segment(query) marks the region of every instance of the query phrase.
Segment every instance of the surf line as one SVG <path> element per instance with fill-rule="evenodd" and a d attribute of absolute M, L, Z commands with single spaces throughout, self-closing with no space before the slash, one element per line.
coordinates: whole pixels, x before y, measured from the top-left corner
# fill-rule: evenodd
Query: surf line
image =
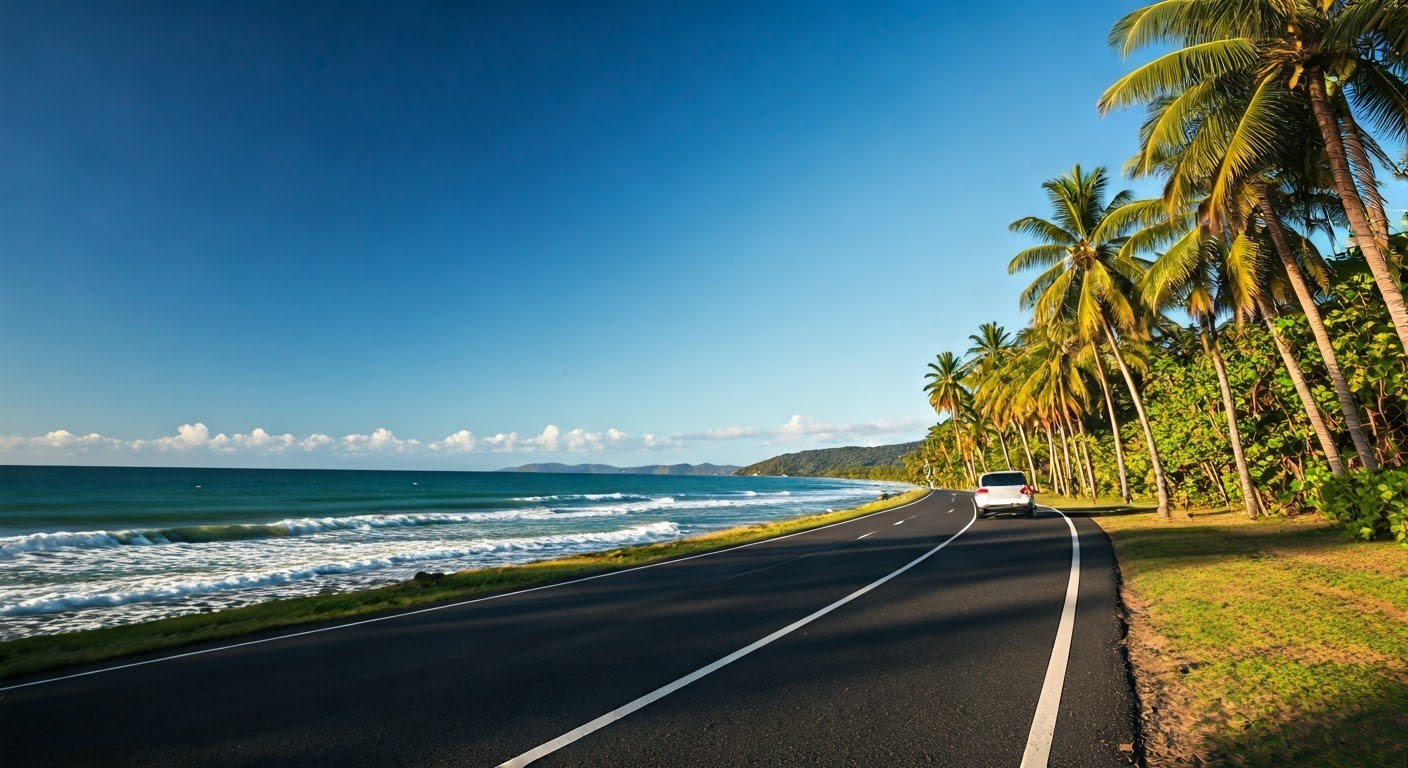
<path fill-rule="evenodd" d="M 732 547 L 595 575 L 435 606 L 324 627 L 164 656 L 156 658 L 104 667 L 96 669 L 0 687 L 0 693 L 72 679 L 240 648 L 393 620 L 556 588 L 712 556 L 820 531 L 901 510 L 922 502 L 932 496 L 932 491 L 918 499 L 900 506 L 866 514 L 826 525 Z"/>
<path fill-rule="evenodd" d="M 909 570 L 941 550 L 969 529 L 977 519 L 976 507 L 973 517 L 964 527 L 941 543 L 900 568 L 815 612 L 695 671 L 537 747 L 500 764 L 497 768 L 522 768 L 609 725 L 730 664 L 820 618 L 875 589 Z"/>
<path fill-rule="evenodd" d="M 1072 543 L 1071 567 L 1065 599 L 1056 637 L 1020 768 L 1044 768 L 1048 765 L 1050 748 L 1053 739 L 1070 651 L 1080 579 L 1080 545 L 1078 533 L 1072 521 L 1059 510 L 1054 510 L 1064 519 L 1070 531 Z"/>

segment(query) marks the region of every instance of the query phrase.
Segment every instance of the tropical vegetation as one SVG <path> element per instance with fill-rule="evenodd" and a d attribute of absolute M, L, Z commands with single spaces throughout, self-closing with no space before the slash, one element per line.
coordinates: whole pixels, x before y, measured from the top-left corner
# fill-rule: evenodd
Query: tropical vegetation
<path fill-rule="evenodd" d="M 1116 189 L 1109 169 L 1076 167 L 1042 184 L 1048 206 L 1010 224 L 1030 245 L 1010 256 L 1009 271 L 1028 281 L 1019 298 L 1031 324 L 1014 332 L 991 323 L 978 326 L 967 351 L 941 351 L 925 373 L 923 389 L 941 420 L 905 463 L 910 480 L 967 487 L 987 468 L 1024 468 L 1042 488 L 1063 494 L 1148 499 L 1166 520 L 1175 508 L 1209 504 L 1232 506 L 1250 518 L 1315 509 L 1359 538 L 1408 540 L 1408 315 L 1402 289 L 1408 240 L 1390 221 L 1381 190 L 1384 173 L 1403 175 L 1408 127 L 1408 0 L 1159 0 L 1126 15 L 1114 23 L 1108 41 L 1122 56 L 1153 52 L 1099 95 L 1097 110 L 1142 109 L 1137 151 L 1121 171 L 1128 177 L 1156 182 L 1161 193 L 1146 199 Z"/>

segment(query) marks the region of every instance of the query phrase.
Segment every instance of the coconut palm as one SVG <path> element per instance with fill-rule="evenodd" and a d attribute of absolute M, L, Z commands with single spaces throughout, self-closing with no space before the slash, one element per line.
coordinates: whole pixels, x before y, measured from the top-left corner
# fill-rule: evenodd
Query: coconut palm
<path fill-rule="evenodd" d="M 1408 131 L 1408 86 L 1403 77 L 1408 41 L 1408 14 L 1400 0 L 1320 0 L 1164 0 L 1134 11 L 1115 23 L 1109 42 L 1126 55 L 1148 45 L 1174 48 L 1114 83 L 1099 100 L 1100 111 L 1167 98 L 1174 105 L 1159 135 L 1176 137 L 1188 117 L 1202 110 L 1204 118 L 1230 126 L 1233 139 L 1206 181 L 1214 208 L 1220 209 L 1230 201 L 1241 176 L 1255 171 L 1266 152 L 1288 143 L 1287 131 L 1298 127 L 1285 117 L 1296 102 L 1308 105 L 1356 244 L 1361 247 L 1403 349 L 1408 352 L 1408 312 L 1387 247 L 1387 220 L 1378 197 L 1369 140 L 1353 117 L 1357 107 L 1382 129 L 1401 137 Z M 1240 81 L 1251 87 L 1228 89 Z"/>
<path fill-rule="evenodd" d="M 1010 230 L 1027 235 L 1042 242 L 1017 254 L 1009 265 L 1009 273 L 1044 268 L 1022 294 L 1022 306 L 1034 310 L 1034 324 L 1043 325 L 1058 320 L 1071 320 L 1075 337 L 1085 344 L 1098 340 L 1108 344 L 1122 375 L 1140 422 L 1155 478 L 1159 518 L 1169 518 L 1169 490 L 1140 392 L 1120 349 L 1120 335 L 1141 333 L 1141 306 L 1134 301 L 1135 287 L 1144 267 L 1136 258 L 1120 256 L 1120 251 L 1130 233 L 1138 228 L 1158 206 L 1147 201 L 1136 202 L 1128 191 L 1117 193 L 1106 203 L 1107 176 L 1104 167 L 1085 174 L 1077 164 L 1071 172 L 1043 183 L 1053 209 L 1053 221 L 1028 216 L 1011 223 Z"/>
<path fill-rule="evenodd" d="M 1289 209 L 1304 211 L 1307 226 L 1316 226 L 1308 211 L 1319 209 L 1326 225 L 1340 212 L 1315 192 L 1315 187 L 1327 184 L 1329 175 L 1308 105 L 1286 90 L 1264 89 L 1259 98 L 1256 72 L 1225 69 L 1175 95 L 1167 94 L 1151 99 L 1140 134 L 1141 150 L 1126 167 L 1134 175 L 1158 175 L 1166 178 L 1163 198 L 1169 211 L 1184 211 L 1160 227 L 1151 227 L 1132 236 L 1126 247 L 1154 248 L 1189 230 L 1192 217 L 1187 206 L 1199 203 L 1198 222 L 1203 231 L 1247 230 L 1259 215 L 1275 248 L 1259 249 L 1239 236 L 1232 241 L 1231 252 L 1246 254 L 1274 251 L 1309 321 L 1354 445 L 1364 467 L 1378 466 L 1354 402 L 1301 267 L 1303 253 L 1310 264 L 1319 261 L 1308 241 L 1282 228 L 1270 196 L 1285 188 L 1300 197 Z M 1333 473 L 1344 472 L 1336 447 L 1307 388 L 1296 387 Z M 1252 280 L 1243 289 L 1242 305 L 1249 298 L 1265 315 L 1270 303 Z M 1265 130 L 1270 121 L 1285 140 L 1275 144 L 1255 141 L 1258 126 Z M 1262 122 L 1226 120 L 1225 114 L 1248 114 L 1248 103 L 1256 99 Z M 1286 349 L 1281 358 L 1295 381 L 1300 368 Z M 1105 98 L 1113 99 L 1114 86 Z"/>
<path fill-rule="evenodd" d="M 1145 275 L 1142 286 L 1144 298 L 1155 311 L 1170 307 L 1182 309 L 1197 322 L 1204 349 L 1213 361 L 1223 402 L 1230 445 L 1241 488 L 1243 505 L 1248 516 L 1254 520 L 1258 515 L 1256 493 L 1245 456 L 1235 405 L 1216 328 L 1217 316 L 1225 310 L 1242 316 L 1246 315 L 1252 304 L 1250 297 L 1259 290 L 1256 280 L 1259 275 L 1255 263 L 1245 263 L 1256 254 L 1246 249 L 1231 249 L 1225 237 L 1212 232 L 1205 225 L 1195 225 L 1192 216 L 1180 216 L 1188 227 L 1184 235 L 1157 257 Z"/>
<path fill-rule="evenodd" d="M 948 412 L 953 429 L 955 446 L 960 457 L 966 457 L 960 434 L 960 415 L 965 408 L 970 394 L 963 385 L 964 365 L 962 360 L 951 352 L 945 351 L 938 355 L 936 361 L 928 365 L 930 371 L 924 375 L 928 380 L 923 389 L 929 396 L 930 405 L 941 415 Z M 976 481 L 970 475 L 969 481 Z"/>

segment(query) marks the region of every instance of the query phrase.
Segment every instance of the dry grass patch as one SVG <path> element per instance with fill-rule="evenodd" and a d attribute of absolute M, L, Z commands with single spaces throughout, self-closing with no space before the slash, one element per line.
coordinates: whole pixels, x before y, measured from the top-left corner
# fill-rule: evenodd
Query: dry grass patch
<path fill-rule="evenodd" d="M 1122 573 L 1131 627 L 1129 644 L 1145 716 L 1147 758 L 1151 766 L 1202 765 L 1408 766 L 1408 550 L 1389 542 L 1351 542 L 1334 525 L 1309 517 L 1252 520 L 1224 511 L 1160 522 L 1151 512 L 1097 517 L 1113 540 Z"/>

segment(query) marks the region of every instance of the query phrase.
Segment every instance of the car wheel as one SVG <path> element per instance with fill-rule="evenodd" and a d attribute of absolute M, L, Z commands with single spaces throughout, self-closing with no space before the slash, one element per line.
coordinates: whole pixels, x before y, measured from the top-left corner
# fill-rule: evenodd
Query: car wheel
<path fill-rule="evenodd" d="M 1034 504 L 1028 507 L 1026 511 L 1026 517 L 1030 518 L 1034 518 L 1036 509 Z"/>

